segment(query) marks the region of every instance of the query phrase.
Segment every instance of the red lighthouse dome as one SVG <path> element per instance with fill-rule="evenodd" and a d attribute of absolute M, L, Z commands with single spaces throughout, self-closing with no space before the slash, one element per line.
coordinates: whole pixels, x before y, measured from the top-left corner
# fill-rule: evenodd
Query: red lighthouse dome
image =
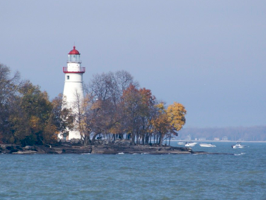
<path fill-rule="evenodd" d="M 73 45 L 73 49 L 69 52 L 69 55 L 80 55 L 79 51 L 75 49 L 77 48 L 74 46 Z"/>

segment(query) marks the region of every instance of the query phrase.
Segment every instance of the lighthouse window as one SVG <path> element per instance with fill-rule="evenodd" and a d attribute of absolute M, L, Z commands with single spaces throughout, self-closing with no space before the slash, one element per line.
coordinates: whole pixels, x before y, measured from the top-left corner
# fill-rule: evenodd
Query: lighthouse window
<path fill-rule="evenodd" d="M 67 77 L 67 80 L 71 79 L 70 78 L 69 74 Z"/>

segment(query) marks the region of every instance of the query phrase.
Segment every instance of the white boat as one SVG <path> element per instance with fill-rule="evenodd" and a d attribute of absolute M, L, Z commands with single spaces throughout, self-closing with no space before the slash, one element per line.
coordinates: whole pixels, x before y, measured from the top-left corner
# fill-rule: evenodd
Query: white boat
<path fill-rule="evenodd" d="M 205 143 L 198 144 L 202 147 L 216 147 L 216 145 L 206 143 Z"/>
<path fill-rule="evenodd" d="M 244 148 L 246 146 L 239 144 L 241 143 L 236 143 L 238 144 L 232 145 L 232 148 L 236 149 L 237 148 Z"/>
<path fill-rule="evenodd" d="M 188 142 L 184 145 L 187 147 L 193 147 L 198 143 L 194 142 Z"/>

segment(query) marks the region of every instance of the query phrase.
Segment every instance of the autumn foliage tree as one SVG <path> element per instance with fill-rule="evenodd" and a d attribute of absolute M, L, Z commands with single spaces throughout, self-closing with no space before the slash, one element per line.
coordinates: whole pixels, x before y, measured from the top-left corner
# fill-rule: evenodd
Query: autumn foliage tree
<path fill-rule="evenodd" d="M 11 74 L 10 68 L 0 63 L 0 143 L 3 142 L 7 142 L 8 134 L 10 131 L 11 124 L 9 120 L 9 118 L 12 112 L 14 105 L 14 101 L 20 82 L 19 84 L 19 79 L 20 77 L 18 72 L 16 72 L 12 77 Z"/>
<path fill-rule="evenodd" d="M 71 124 L 71 121 L 69 122 L 63 118 L 65 116 L 66 110 L 61 110 L 62 101 L 60 97 L 56 98 L 50 103 L 47 92 L 41 92 L 39 86 L 34 86 L 31 82 L 27 81 L 20 86 L 19 90 L 19 95 L 16 97 L 14 102 L 15 104 L 13 111 L 10 116 L 9 120 L 11 123 L 11 134 L 9 134 L 9 142 L 14 143 L 25 145 L 42 144 L 49 144 L 53 143 L 57 141 L 57 136 L 59 132 L 64 130 L 68 126 L 65 124 Z M 67 117 L 68 120 L 72 118 Z"/>
<path fill-rule="evenodd" d="M 185 108 L 182 104 L 175 102 L 173 104 L 168 106 L 166 111 L 169 123 L 174 129 L 175 131 L 179 131 L 182 128 L 186 121 L 185 117 L 186 113 L 187 112 Z"/>
<path fill-rule="evenodd" d="M 57 141 L 57 134 L 61 131 L 65 130 L 67 127 L 71 127 L 71 118 L 69 110 L 62 110 L 61 105 L 62 107 L 63 101 L 62 96 L 57 97 L 52 101 L 50 101 L 46 92 L 42 92 L 39 86 L 35 86 L 29 81 L 20 81 L 18 72 L 12 77 L 10 79 L 10 72 L 9 68 L 3 65 L 0 65 L 0 142 L 7 143 L 12 143 L 24 145 L 43 144 L 50 144 Z"/>
<path fill-rule="evenodd" d="M 152 125 L 153 129 L 154 143 L 155 141 L 160 145 L 162 145 L 163 139 L 167 133 L 171 132 L 172 134 L 172 129 L 168 120 L 168 117 L 163 103 L 162 102 L 154 106 L 157 108 L 156 111 L 155 117 L 151 120 Z"/>
<path fill-rule="evenodd" d="M 172 136 L 178 136 L 177 131 L 178 131 L 182 128 L 185 123 L 185 117 L 186 111 L 183 105 L 179 103 L 174 102 L 174 104 L 170 105 L 166 108 L 165 107 L 164 103 L 160 103 L 156 105 L 157 109 L 157 113 L 155 118 L 152 121 L 153 127 L 156 134 L 157 131 L 157 136 L 154 140 L 158 142 L 159 145 L 162 145 L 163 139 L 166 137 L 170 140 Z"/>
<path fill-rule="evenodd" d="M 125 90 L 124 90 L 121 103 L 124 117 L 123 118 L 124 129 L 126 133 L 128 133 L 131 138 L 133 144 L 137 143 L 137 144 L 141 143 L 143 144 L 148 143 L 149 139 L 150 132 L 151 126 L 151 120 L 153 116 L 154 106 L 155 102 L 155 98 L 152 94 L 150 90 L 143 88 L 138 90 L 135 86 L 131 85 Z"/>

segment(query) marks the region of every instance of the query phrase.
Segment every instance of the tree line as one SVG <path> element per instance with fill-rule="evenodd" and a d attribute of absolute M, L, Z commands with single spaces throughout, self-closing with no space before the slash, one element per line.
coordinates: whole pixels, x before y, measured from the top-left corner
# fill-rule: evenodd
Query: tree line
<path fill-rule="evenodd" d="M 73 124 L 73 117 L 70 110 L 66 109 L 62 109 L 63 101 L 62 94 L 50 101 L 47 92 L 42 92 L 39 86 L 33 85 L 30 81 L 26 80 L 27 81 L 20 80 L 20 75 L 17 71 L 12 77 L 11 74 L 10 68 L 0 63 L 0 143 L 7 143 L 24 145 L 43 144 L 50 144 L 57 141 L 57 134 L 67 129 L 67 127 L 72 128 Z"/>
<path fill-rule="evenodd" d="M 96 74 L 89 83 L 85 86 L 84 97 L 82 100 L 77 93 L 77 100 L 72 107 L 67 106 L 65 97 L 60 94 L 50 102 L 47 92 L 42 92 L 39 86 L 35 86 L 29 81 L 21 81 L 19 73 L 15 73 L 12 77 L 9 67 L 0 64 L 0 142 L 5 143 L 11 143 L 24 145 L 43 144 L 49 144 L 57 142 L 58 138 L 58 134 L 68 135 L 68 130 L 78 130 L 82 137 L 82 141 L 84 145 L 93 144 L 100 138 L 105 138 L 111 141 L 118 139 L 126 139 L 130 140 L 131 144 L 148 144 L 155 143 L 162 146 L 164 140 L 169 139 L 173 136 L 177 136 L 179 131 L 185 123 L 185 117 L 186 111 L 183 105 L 175 102 L 171 105 L 166 106 L 164 102 L 158 101 L 149 89 L 139 87 L 139 85 L 128 72 L 122 71 Z"/>

